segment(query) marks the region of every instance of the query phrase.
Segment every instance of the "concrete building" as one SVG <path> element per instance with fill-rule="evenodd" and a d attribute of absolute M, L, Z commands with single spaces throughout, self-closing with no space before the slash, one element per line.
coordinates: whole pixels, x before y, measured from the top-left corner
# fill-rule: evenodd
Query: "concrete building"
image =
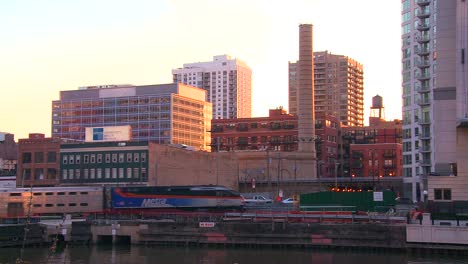
<path fill-rule="evenodd" d="M 403 127 L 403 175 L 405 179 L 405 193 L 415 201 L 422 201 L 424 193 L 429 193 L 429 200 L 435 197 L 434 191 L 437 187 L 428 187 L 426 180 L 429 175 L 453 175 L 456 170 L 461 174 L 460 165 L 468 163 L 460 158 L 465 157 L 459 150 L 466 142 L 464 126 L 468 111 L 467 94 L 465 53 L 467 46 L 467 3 L 462 0 L 433 1 L 429 0 L 402 0 L 402 45 Z M 457 200 L 455 192 L 451 193 L 449 201 Z"/>
<path fill-rule="evenodd" d="M 238 118 L 247 118 L 251 117 L 252 91 L 251 82 L 252 72 L 245 62 L 238 59 L 232 59 L 227 55 L 221 55 L 219 56 L 214 56 L 213 61 L 207 62 L 188 63 L 183 65 L 183 68 L 173 69 L 172 71 L 174 83 L 182 83 L 201 88 L 207 91 L 207 101 L 212 102 L 212 107 L 213 119 Z"/>
<path fill-rule="evenodd" d="M 339 117 L 339 119 L 345 126 L 364 126 L 363 89 L 363 66 L 358 62 L 346 56 L 332 54 L 327 51 L 314 52 L 314 93 L 315 113 Z M 297 94 L 298 80 L 298 62 L 289 62 L 289 111 L 292 115 L 297 113 L 297 108 L 298 98 Z"/>
<path fill-rule="evenodd" d="M 138 86 L 126 85 L 112 85 L 85 87 L 71 91 L 60 91 L 60 100 L 52 101 L 52 137 L 79 140 L 84 140 L 86 127 L 132 126 L 132 141 L 150 141 L 162 144 L 185 144 L 201 150 L 209 150 L 210 140 L 209 130 L 211 126 L 211 103 L 205 101 L 206 92 L 202 89 L 182 84 L 175 83 L 167 84 Z"/>

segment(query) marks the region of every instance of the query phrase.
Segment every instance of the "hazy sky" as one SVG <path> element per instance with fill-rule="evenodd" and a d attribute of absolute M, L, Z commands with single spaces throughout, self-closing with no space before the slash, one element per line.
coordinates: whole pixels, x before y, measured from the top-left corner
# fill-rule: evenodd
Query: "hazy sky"
<path fill-rule="evenodd" d="M 335 54 L 346 55 L 362 63 L 364 68 L 365 117 L 367 121 L 372 96 L 378 94 L 383 96 L 387 119 L 401 118 L 400 13 L 400 1 L 390 0 L 290 0 L 286 1 L 264 0 L 45 0 L 1 0 L 0 5 L 0 131 L 14 133 L 15 139 L 24 138 L 32 132 L 51 134 L 51 101 L 59 99 L 59 90 L 76 90 L 79 86 L 113 84 L 131 84 L 138 85 L 172 83 L 171 70 L 187 63 L 212 60 L 212 56 L 226 54 L 244 61 L 253 69 L 253 116 L 268 116 L 268 109 L 282 106 L 287 109 L 288 77 L 288 61 L 296 61 L 298 57 L 298 24 L 311 22 L 314 26 L 314 51 L 327 50 Z"/>

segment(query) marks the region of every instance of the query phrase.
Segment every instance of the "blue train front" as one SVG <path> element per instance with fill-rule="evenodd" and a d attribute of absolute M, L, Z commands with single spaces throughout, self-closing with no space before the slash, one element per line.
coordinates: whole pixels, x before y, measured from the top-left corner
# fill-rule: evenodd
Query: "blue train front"
<path fill-rule="evenodd" d="M 164 186 L 142 187 L 113 187 L 106 190 L 106 200 L 107 208 L 116 209 L 135 209 L 178 208 L 184 208 L 188 209 L 193 208 L 242 208 L 245 202 L 242 196 L 237 192 L 222 186 L 205 185 L 207 186 Z"/>

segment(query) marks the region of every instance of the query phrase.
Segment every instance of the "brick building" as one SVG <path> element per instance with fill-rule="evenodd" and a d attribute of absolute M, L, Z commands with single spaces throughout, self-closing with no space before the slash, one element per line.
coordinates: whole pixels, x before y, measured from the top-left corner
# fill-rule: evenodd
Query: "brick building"
<path fill-rule="evenodd" d="M 18 161 L 17 186 L 23 187 L 36 186 L 55 186 L 59 184 L 59 160 L 60 140 L 55 138 L 46 138 L 44 134 L 35 133 L 31 133 L 27 139 L 19 139 L 18 146 Z"/>

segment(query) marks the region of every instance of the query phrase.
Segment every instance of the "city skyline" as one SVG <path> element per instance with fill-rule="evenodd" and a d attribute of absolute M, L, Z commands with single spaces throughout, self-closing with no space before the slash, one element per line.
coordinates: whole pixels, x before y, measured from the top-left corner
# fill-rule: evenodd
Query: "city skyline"
<path fill-rule="evenodd" d="M 81 86 L 116 84 L 142 85 L 172 83 L 172 70 L 187 62 L 208 61 L 214 56 L 226 54 L 244 61 L 252 68 L 252 117 L 267 116 L 270 109 L 282 106 L 287 110 L 288 76 L 288 61 L 296 61 L 298 57 L 298 45 L 297 28 L 300 23 L 312 23 L 314 27 L 314 51 L 326 51 L 351 57 L 364 65 L 364 106 L 366 123 L 372 98 L 377 94 L 383 96 L 387 119 L 401 119 L 401 89 L 400 2 L 386 1 L 385 12 L 372 12 L 368 10 L 382 10 L 382 3 L 375 1 L 294 1 L 286 3 L 274 3 L 267 1 L 238 1 L 234 2 L 205 0 L 194 3 L 185 1 L 82 1 L 75 3 L 64 1 L 28 1 L 0 4 L 0 27 L 3 33 L 0 48 L 0 63 L 2 95 L 0 122 L 0 131 L 14 133 L 17 140 L 35 132 L 51 135 L 51 102 L 58 99 L 60 90 L 74 90 Z"/>

